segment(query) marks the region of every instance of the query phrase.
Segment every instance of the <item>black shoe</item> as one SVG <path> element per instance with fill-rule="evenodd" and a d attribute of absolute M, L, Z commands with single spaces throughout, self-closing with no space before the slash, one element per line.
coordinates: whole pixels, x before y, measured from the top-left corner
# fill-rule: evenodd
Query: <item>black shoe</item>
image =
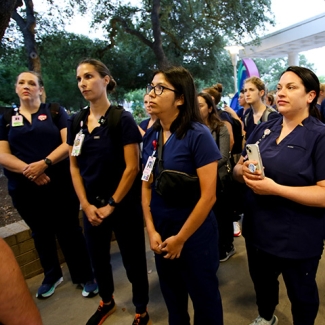
<path fill-rule="evenodd" d="M 143 317 L 142 318 L 140 314 L 136 314 L 133 322 L 132 325 L 151 325 L 152 323 L 149 317 L 148 311 L 147 313 L 146 311 L 146 315 Z"/>
<path fill-rule="evenodd" d="M 88 321 L 86 325 L 99 325 L 103 324 L 103 323 L 108 316 L 115 312 L 116 308 L 115 302 L 114 299 L 112 299 L 110 304 L 108 305 L 103 303 L 105 302 L 102 301 L 101 300 L 98 308 L 91 318 Z"/>
<path fill-rule="evenodd" d="M 229 251 L 224 253 L 225 254 L 220 253 L 220 257 L 219 258 L 220 262 L 224 262 L 226 261 L 232 256 L 236 253 L 236 250 L 233 246 Z"/>

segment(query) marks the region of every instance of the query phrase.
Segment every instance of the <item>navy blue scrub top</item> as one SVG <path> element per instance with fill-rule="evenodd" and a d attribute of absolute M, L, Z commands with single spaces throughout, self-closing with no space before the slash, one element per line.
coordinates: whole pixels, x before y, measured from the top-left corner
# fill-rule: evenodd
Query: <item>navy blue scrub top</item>
<path fill-rule="evenodd" d="M 11 153 L 18 158 L 28 164 L 45 158 L 62 143 L 60 132 L 60 130 L 67 127 L 67 120 L 68 116 L 63 107 L 60 108 L 54 124 L 50 111 L 42 102 L 38 111 L 31 115 L 31 124 L 23 115 L 23 125 L 15 127 L 6 127 L 3 115 L 0 119 L 0 140 L 4 140 L 9 142 Z M 17 185 L 16 181 L 26 181 L 26 177 L 21 174 L 11 172 L 5 169 L 5 173 L 8 179 L 8 186 L 9 190 L 13 190 Z M 48 174 L 54 169 L 55 165 L 46 172 Z"/>
<path fill-rule="evenodd" d="M 244 130 L 246 133 L 246 140 L 249 137 L 255 128 L 255 127 L 261 123 L 263 123 L 262 122 L 261 118 L 256 125 L 254 122 L 254 120 L 252 108 L 248 108 L 245 113 L 242 119 L 245 121 L 246 118 L 246 124 L 244 123 Z M 270 112 L 268 116 L 268 121 L 273 119 L 277 119 L 282 117 L 282 115 L 277 112 Z M 246 115 L 247 116 L 247 120 L 246 117 Z"/>
<path fill-rule="evenodd" d="M 218 160 L 222 158 L 217 146 L 209 130 L 205 125 L 198 123 L 192 123 L 192 129 L 188 130 L 184 138 L 178 140 L 175 134 L 172 134 L 164 145 L 163 153 L 164 169 L 176 170 L 195 175 L 197 169 L 210 163 Z M 193 205 L 189 208 L 175 208 L 166 206 L 161 196 L 157 194 L 153 183 L 152 185 L 151 210 L 156 229 L 162 235 L 166 237 L 177 234 L 193 209 Z M 150 128 L 143 137 L 143 165 L 145 166 L 149 156 L 153 154 L 154 149 L 153 144 L 153 140 L 157 139 L 157 132 L 154 128 Z M 207 218 L 216 218 L 211 211 Z M 157 167 L 155 170 L 155 177 L 158 173 Z M 157 151 L 155 156 L 157 157 Z"/>
<path fill-rule="evenodd" d="M 245 204 L 243 231 L 246 240 L 265 252 L 281 257 L 294 259 L 320 256 L 323 249 L 323 242 L 325 231 L 325 209 L 306 206 L 278 196 L 254 194 L 252 190 L 247 188 Z M 280 184 L 290 186 L 313 186 L 319 181 L 325 180 L 325 125 L 315 118 L 310 116 L 302 122 L 303 126 L 299 125 L 277 145 L 276 140 L 279 136 L 282 128 L 282 118 L 269 121 L 258 125 L 246 143 L 255 143 L 260 140 L 259 144 L 265 175 Z M 265 129 L 269 129 L 271 133 L 263 138 Z M 243 154 L 244 158 L 246 154 L 245 148 Z"/>
<path fill-rule="evenodd" d="M 140 126 L 143 131 L 147 131 L 148 126 L 150 119 L 149 117 L 148 119 L 146 119 L 140 122 L 139 126 Z"/>
<path fill-rule="evenodd" d="M 114 142 L 110 136 L 107 123 L 96 127 L 90 134 L 85 123 L 82 128 L 85 138 L 81 150 L 81 154 L 76 157 L 85 188 L 88 200 L 95 205 L 94 199 L 98 196 L 103 199 L 107 199 L 114 194 L 124 171 L 125 167 L 124 155 L 122 146 L 135 143 L 142 143 L 142 138 L 137 125 L 130 112 L 124 111 L 121 117 L 121 139 L 119 139 L 120 149 L 116 151 L 114 145 L 118 145 L 116 141 Z M 76 134 L 72 134 L 71 127 L 75 114 L 68 119 L 68 138 L 67 143 L 72 147 Z M 114 131 L 120 132 L 118 129 Z"/>
<path fill-rule="evenodd" d="M 220 118 L 222 121 L 226 121 L 230 123 L 232 125 L 233 123 L 231 115 L 228 112 L 221 109 L 218 109 L 218 113 Z"/>

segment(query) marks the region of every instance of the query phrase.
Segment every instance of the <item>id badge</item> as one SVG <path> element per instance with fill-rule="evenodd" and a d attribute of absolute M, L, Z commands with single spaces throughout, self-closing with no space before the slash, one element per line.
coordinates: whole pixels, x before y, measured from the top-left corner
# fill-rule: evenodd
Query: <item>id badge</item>
<path fill-rule="evenodd" d="M 155 162 L 156 158 L 157 157 L 150 156 L 149 157 L 146 164 L 145 168 L 144 168 L 141 180 L 145 181 L 149 181 L 150 177 L 151 174 L 154 167 Z"/>
<path fill-rule="evenodd" d="M 84 134 L 79 132 L 80 133 L 77 133 L 75 138 L 73 146 L 71 155 L 74 156 L 79 156 L 81 152 L 81 150 L 85 135 Z"/>
<path fill-rule="evenodd" d="M 13 115 L 12 118 L 12 127 L 23 126 L 23 119 L 22 115 L 20 115 L 16 114 L 18 115 Z"/>

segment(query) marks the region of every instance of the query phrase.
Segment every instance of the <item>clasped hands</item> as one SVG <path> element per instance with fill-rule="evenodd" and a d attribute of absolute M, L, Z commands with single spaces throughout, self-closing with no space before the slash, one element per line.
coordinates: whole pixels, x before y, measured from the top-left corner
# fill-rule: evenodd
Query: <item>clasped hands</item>
<path fill-rule="evenodd" d="M 94 226 L 99 226 L 103 221 L 107 217 L 112 214 L 115 208 L 111 206 L 108 204 L 103 207 L 97 208 L 95 205 L 89 204 L 85 207 L 83 207 L 83 210 L 87 217 L 89 222 Z"/>
<path fill-rule="evenodd" d="M 44 185 L 49 183 L 50 179 L 44 172 L 47 167 L 47 166 L 43 160 L 41 160 L 27 165 L 23 170 L 23 175 L 29 179 L 31 181 L 37 184 L 38 185 Z"/>
<path fill-rule="evenodd" d="M 162 241 L 160 236 L 158 232 L 154 232 L 156 233 L 151 236 L 150 237 L 150 241 L 151 249 L 157 254 L 164 254 L 164 258 L 168 259 L 172 259 L 179 258 L 184 245 L 184 241 L 183 243 L 177 236 L 172 236 L 168 238 L 163 242 Z"/>

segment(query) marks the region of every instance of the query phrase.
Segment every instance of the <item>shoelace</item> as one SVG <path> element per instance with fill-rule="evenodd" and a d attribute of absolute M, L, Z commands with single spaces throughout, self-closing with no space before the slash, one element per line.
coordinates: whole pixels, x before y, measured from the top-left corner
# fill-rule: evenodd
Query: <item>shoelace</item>
<path fill-rule="evenodd" d="M 135 317 L 133 324 L 134 325 L 140 324 L 141 319 L 141 315 L 140 314 L 136 314 Z"/>
<path fill-rule="evenodd" d="M 104 305 L 103 301 L 100 301 L 98 309 L 98 311 L 102 311 L 100 310 L 102 309 Z"/>

